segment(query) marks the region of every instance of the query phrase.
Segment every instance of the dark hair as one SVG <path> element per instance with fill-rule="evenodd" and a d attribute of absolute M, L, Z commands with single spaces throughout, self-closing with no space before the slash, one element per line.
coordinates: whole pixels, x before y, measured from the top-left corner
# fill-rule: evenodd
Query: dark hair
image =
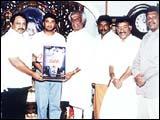
<path fill-rule="evenodd" d="M 131 25 L 131 21 L 129 17 L 127 16 L 123 16 L 121 17 L 117 17 L 116 20 L 116 27 L 118 23 L 124 22 L 128 22 L 129 24 L 130 25 Z"/>
<path fill-rule="evenodd" d="M 110 25 L 112 21 L 112 20 L 110 16 L 106 15 L 103 15 L 99 16 L 99 17 L 97 21 L 97 25 L 98 24 L 103 21 L 105 21 L 109 23 Z"/>
<path fill-rule="evenodd" d="M 147 10 L 147 14 L 149 12 L 153 12 L 154 11 L 158 13 L 159 13 L 159 7 L 157 6 L 150 6 Z"/>
<path fill-rule="evenodd" d="M 26 16 L 22 13 L 17 13 L 15 14 L 11 17 L 10 22 L 13 24 L 15 20 L 16 17 L 19 16 L 20 16 L 26 20 L 26 26 L 28 23 L 28 21 Z"/>
<path fill-rule="evenodd" d="M 56 23 L 58 22 L 56 16 L 54 14 L 50 13 L 46 13 L 43 18 L 43 23 L 47 18 L 51 17 L 50 18 L 54 19 Z"/>

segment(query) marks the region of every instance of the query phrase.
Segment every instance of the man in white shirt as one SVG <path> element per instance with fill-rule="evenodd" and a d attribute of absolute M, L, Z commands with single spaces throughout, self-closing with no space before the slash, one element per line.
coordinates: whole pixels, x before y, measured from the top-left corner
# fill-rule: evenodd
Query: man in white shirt
<path fill-rule="evenodd" d="M 42 81 L 35 81 L 35 90 L 37 107 L 38 115 L 38 119 L 46 119 L 49 117 L 49 119 L 60 119 L 61 112 L 60 103 L 61 98 L 62 82 L 57 82 L 50 80 L 52 79 L 44 80 L 42 78 Z M 36 60 L 34 63 L 34 64 L 38 70 L 37 69 L 37 73 L 38 71 L 43 74 L 42 69 L 44 69 L 43 66 L 44 58 L 43 60 L 44 52 L 44 46 L 48 46 L 48 47 L 52 48 L 52 49 L 48 49 L 52 51 L 53 51 L 53 49 L 53 46 L 61 47 L 65 47 L 66 44 L 65 39 L 62 35 L 58 33 L 56 28 L 57 26 L 57 21 L 58 23 L 56 16 L 50 13 L 46 13 L 43 18 L 43 22 L 44 30 L 40 32 L 35 34 L 32 38 L 33 42 L 34 43 L 36 47 L 34 48 L 33 53 L 36 58 Z M 49 105 L 49 115 L 48 117 L 47 114 L 47 109 Z M 52 73 L 48 73 L 51 75 L 52 75 Z"/>
<path fill-rule="evenodd" d="M 90 119 L 92 118 L 91 95 L 91 84 L 90 75 L 91 77 L 90 68 L 91 68 L 90 64 L 92 60 L 93 51 L 94 49 L 94 45 L 95 41 L 94 40 L 87 32 L 84 27 L 85 26 L 86 18 L 84 17 L 84 13 L 79 11 L 75 11 L 70 14 L 70 20 L 72 25 L 73 31 L 68 35 L 67 40 L 67 71 L 70 71 L 78 67 L 78 68 L 82 70 L 78 73 L 67 82 L 63 84 L 62 100 L 69 101 L 70 103 L 70 105 L 75 106 L 74 109 L 75 109 L 74 114 L 75 112 L 74 118 L 77 119 L 79 118 L 80 120 L 82 117 L 82 112 L 84 109 L 84 116 L 85 120 L 86 118 Z M 76 107 L 78 108 L 80 109 L 76 109 Z"/>
<path fill-rule="evenodd" d="M 1 85 L 2 105 L 2 118 L 8 119 L 6 118 L 14 119 L 12 118 L 19 119 L 24 119 L 25 117 L 26 103 L 28 88 L 33 85 L 32 84 L 31 75 L 33 78 L 37 78 L 41 76 L 40 75 L 33 72 L 31 68 L 32 62 L 32 52 L 30 47 L 32 43 L 29 39 L 24 38 L 24 33 L 26 29 L 27 24 L 27 20 L 25 16 L 21 13 L 18 13 L 12 16 L 10 21 L 11 23 L 11 27 L 7 33 L 1 38 Z"/>
<path fill-rule="evenodd" d="M 132 28 L 130 24 L 129 18 L 124 16 L 117 20 L 116 25 L 116 27 L 117 33 L 119 37 L 118 41 L 116 41 L 114 46 L 109 46 L 112 47 L 109 51 L 115 51 L 111 53 L 109 60 L 111 66 L 114 71 L 111 71 L 114 73 L 109 73 L 110 75 L 112 74 L 112 78 L 113 84 L 110 84 L 109 88 L 108 88 L 105 96 L 103 101 L 100 116 L 102 118 L 113 119 L 118 118 L 116 119 L 125 118 L 136 118 L 136 111 L 137 113 L 136 104 L 136 100 L 135 87 L 136 87 L 132 78 L 131 77 L 124 81 L 121 76 L 127 71 L 125 70 L 130 68 L 127 68 L 131 65 L 133 60 L 140 45 L 141 40 L 138 38 L 132 35 L 131 32 Z M 122 84 L 123 81 L 123 86 Z"/>
<path fill-rule="evenodd" d="M 110 78 L 109 75 L 109 69 L 108 71 L 109 66 L 113 60 L 112 59 L 112 58 L 116 53 L 115 49 L 118 47 L 116 47 L 118 43 L 119 42 L 120 42 L 118 35 L 111 29 L 112 21 L 111 17 L 107 15 L 103 15 L 98 18 L 97 23 L 98 30 L 100 34 L 99 35 L 98 41 L 95 48 L 95 56 L 93 60 L 92 60 L 94 64 L 93 64 L 94 66 L 92 78 L 93 79 L 96 86 L 102 86 L 106 85 L 106 87 L 107 89 L 107 85 L 106 84 L 108 83 Z M 95 98 L 94 103 L 94 117 L 98 119 L 99 117 L 99 112 L 101 112 L 97 109 L 99 105 L 99 109 L 101 106 L 101 101 L 103 101 L 103 97 L 106 91 L 107 90 L 100 89 L 99 91 L 95 86 L 95 91 L 97 91 L 97 95 L 98 93 L 100 97 L 101 96 L 101 98 L 99 97 L 93 97 Z"/>
<path fill-rule="evenodd" d="M 115 33 L 112 31 L 111 26 L 111 21 L 112 23 L 110 16 L 106 15 L 103 15 L 99 17 L 97 21 L 98 29 L 99 32 L 101 36 L 101 39 L 98 39 L 98 41 L 95 48 L 95 55 L 96 57 L 94 59 L 95 64 L 94 65 L 96 69 L 95 68 L 94 78 L 94 82 L 97 83 L 105 84 L 107 83 L 106 78 L 106 76 L 108 69 L 107 69 L 111 63 L 108 63 L 112 61 L 111 59 L 114 54 L 116 54 L 115 51 L 117 45 L 120 41 L 119 36 Z M 97 75 L 97 71 L 102 71 L 100 72 Z M 108 75 L 108 80 L 109 78 L 109 73 Z"/>
<path fill-rule="evenodd" d="M 138 114 L 137 118 L 140 119 L 159 119 L 159 7 L 152 6 L 148 8 L 146 16 L 147 24 L 148 28 L 150 29 L 148 33 L 144 36 L 142 41 L 141 46 L 137 55 L 133 63 L 132 70 L 133 75 L 135 79 L 135 81 L 137 85 L 137 93 L 139 101 L 138 104 Z"/>

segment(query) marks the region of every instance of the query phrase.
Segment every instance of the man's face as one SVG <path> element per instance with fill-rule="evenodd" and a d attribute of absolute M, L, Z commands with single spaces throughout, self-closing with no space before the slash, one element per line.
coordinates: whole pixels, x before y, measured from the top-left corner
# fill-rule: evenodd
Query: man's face
<path fill-rule="evenodd" d="M 110 24 L 109 23 L 105 21 L 101 21 L 98 25 L 98 32 L 103 36 L 110 31 Z"/>
<path fill-rule="evenodd" d="M 44 24 L 44 29 L 47 31 L 53 31 L 56 27 L 56 23 L 54 19 L 49 17 L 47 18 L 46 18 L 43 24 Z"/>
<path fill-rule="evenodd" d="M 72 27 L 74 31 L 77 31 L 83 28 L 82 17 L 81 15 L 77 13 L 78 14 L 73 14 L 71 17 L 71 21 Z"/>
<path fill-rule="evenodd" d="M 118 23 L 118 24 L 116 28 L 117 32 L 117 33 L 122 40 L 126 39 L 130 34 L 131 32 L 132 27 L 130 26 L 128 22 L 122 22 Z"/>
<path fill-rule="evenodd" d="M 158 29 L 159 27 L 159 14 L 157 12 L 153 11 L 152 12 L 148 12 L 147 15 L 147 25 L 151 31 L 154 31 Z"/>
<path fill-rule="evenodd" d="M 15 17 L 15 19 L 13 23 L 14 24 L 10 24 L 12 25 L 12 29 L 13 29 L 17 32 L 21 34 L 24 32 L 25 32 L 27 23 L 26 24 L 26 20 L 22 17 L 20 16 L 16 16 L 18 17 Z"/>

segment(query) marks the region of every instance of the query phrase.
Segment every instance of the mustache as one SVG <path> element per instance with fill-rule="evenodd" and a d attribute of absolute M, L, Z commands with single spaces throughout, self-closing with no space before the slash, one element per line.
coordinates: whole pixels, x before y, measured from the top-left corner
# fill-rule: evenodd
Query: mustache
<path fill-rule="evenodd" d="M 23 28 L 18 28 L 18 30 L 26 30 Z"/>
<path fill-rule="evenodd" d="M 46 29 L 48 28 L 44 29 L 49 32 L 56 30 L 56 28 L 50 29 Z"/>
<path fill-rule="evenodd" d="M 124 34 L 123 33 L 125 34 L 127 32 L 120 32 L 120 34 Z"/>

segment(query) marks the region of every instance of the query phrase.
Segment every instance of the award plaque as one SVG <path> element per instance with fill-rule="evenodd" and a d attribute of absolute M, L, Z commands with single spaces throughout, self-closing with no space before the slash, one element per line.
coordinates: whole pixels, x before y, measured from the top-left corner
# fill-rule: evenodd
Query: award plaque
<path fill-rule="evenodd" d="M 64 81 L 65 79 L 65 63 L 66 49 L 65 47 L 55 46 L 44 46 L 43 49 L 43 73 L 42 71 L 43 76 L 43 80 L 59 81 Z"/>

